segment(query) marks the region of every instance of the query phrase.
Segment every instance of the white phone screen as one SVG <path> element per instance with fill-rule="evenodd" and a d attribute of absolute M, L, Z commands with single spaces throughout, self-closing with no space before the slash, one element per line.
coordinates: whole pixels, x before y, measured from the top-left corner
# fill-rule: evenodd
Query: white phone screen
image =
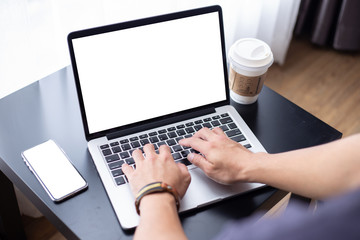
<path fill-rule="evenodd" d="M 25 162 L 53 201 L 61 201 L 71 196 L 87 187 L 87 183 L 75 168 L 62 150 L 53 140 L 48 140 L 48 141 L 25 151 L 22 154 Z"/>

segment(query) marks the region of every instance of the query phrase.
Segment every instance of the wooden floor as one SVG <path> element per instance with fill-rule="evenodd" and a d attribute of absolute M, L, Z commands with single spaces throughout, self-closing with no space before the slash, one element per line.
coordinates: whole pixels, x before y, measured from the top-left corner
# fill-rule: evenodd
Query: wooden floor
<path fill-rule="evenodd" d="M 265 84 L 288 99 L 333 127 L 342 132 L 344 137 L 360 132 L 360 54 L 341 53 L 330 49 L 316 47 L 303 40 L 293 40 L 290 46 L 287 56 L 286 63 L 282 66 L 275 64 L 270 68 Z M 55 240 L 66 239 L 45 218 L 33 219 L 28 217 L 24 217 L 24 227 L 29 240 L 35 240 L 50 239 Z"/>
<path fill-rule="evenodd" d="M 344 137 L 348 136 L 355 133 L 360 133 L 360 54 L 341 53 L 330 49 L 316 47 L 303 40 L 293 40 L 290 46 L 285 64 L 282 66 L 275 64 L 271 67 L 265 84 L 274 90 L 317 117 L 331 126 L 342 132 Z"/>
<path fill-rule="evenodd" d="M 37 218 L 33 218 L 26 216 L 22 216 L 23 223 L 25 230 L 26 235 L 28 240 L 65 240 L 66 238 L 44 217 Z"/>

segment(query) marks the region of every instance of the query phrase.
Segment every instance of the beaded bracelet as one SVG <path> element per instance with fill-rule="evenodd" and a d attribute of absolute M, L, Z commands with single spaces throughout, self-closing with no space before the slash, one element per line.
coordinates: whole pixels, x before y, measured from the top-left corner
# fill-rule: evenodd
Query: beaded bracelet
<path fill-rule="evenodd" d="M 176 190 L 176 189 L 165 183 L 161 182 L 155 182 L 148 184 L 141 188 L 138 193 L 135 200 L 135 205 L 137 213 L 140 215 L 140 210 L 139 208 L 141 199 L 146 195 L 154 193 L 167 192 L 173 195 L 175 199 L 177 210 L 179 210 L 180 206 L 179 196 Z"/>

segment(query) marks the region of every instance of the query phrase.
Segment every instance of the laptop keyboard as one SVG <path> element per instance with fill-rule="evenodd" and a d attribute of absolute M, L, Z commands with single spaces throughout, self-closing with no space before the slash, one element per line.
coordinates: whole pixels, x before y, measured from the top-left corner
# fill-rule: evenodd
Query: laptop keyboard
<path fill-rule="evenodd" d="M 132 152 L 136 149 L 143 151 L 143 146 L 149 143 L 153 144 L 157 154 L 161 145 L 167 145 L 170 147 L 171 153 L 175 161 L 185 164 L 187 166 L 192 165 L 186 158 L 189 153 L 197 151 L 189 147 L 185 147 L 178 144 L 179 140 L 181 139 L 190 137 L 202 128 L 205 127 L 211 129 L 215 127 L 220 127 L 228 137 L 237 142 L 241 143 L 245 141 L 246 139 L 240 130 L 233 121 L 229 114 L 225 113 L 224 114 L 211 116 L 182 124 L 175 124 L 172 126 L 155 131 L 151 131 L 127 138 L 122 138 L 115 140 L 110 140 L 108 144 L 104 144 L 99 147 L 117 186 L 127 183 L 127 179 L 122 171 L 122 166 L 125 162 L 134 168 L 136 167 L 134 160 L 132 157 Z M 245 144 L 244 147 L 251 148 L 251 144 Z"/>

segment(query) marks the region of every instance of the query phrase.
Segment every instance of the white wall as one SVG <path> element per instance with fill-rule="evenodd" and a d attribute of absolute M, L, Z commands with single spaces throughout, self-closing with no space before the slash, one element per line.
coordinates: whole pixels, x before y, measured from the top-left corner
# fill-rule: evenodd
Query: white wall
<path fill-rule="evenodd" d="M 242 37 L 256 37 L 262 39 L 270 45 L 274 53 L 275 61 L 281 64 L 284 62 L 288 46 L 297 15 L 300 0 L 175 0 L 171 1 L 165 0 L 82 0 L 0 0 L 0 7 L 0 98 L 9 94 L 62 68 L 70 64 L 66 40 L 66 36 L 70 31 L 91 27 L 123 21 L 214 4 L 218 4 L 222 6 L 224 14 L 224 20 L 227 50 L 233 42 Z"/>

